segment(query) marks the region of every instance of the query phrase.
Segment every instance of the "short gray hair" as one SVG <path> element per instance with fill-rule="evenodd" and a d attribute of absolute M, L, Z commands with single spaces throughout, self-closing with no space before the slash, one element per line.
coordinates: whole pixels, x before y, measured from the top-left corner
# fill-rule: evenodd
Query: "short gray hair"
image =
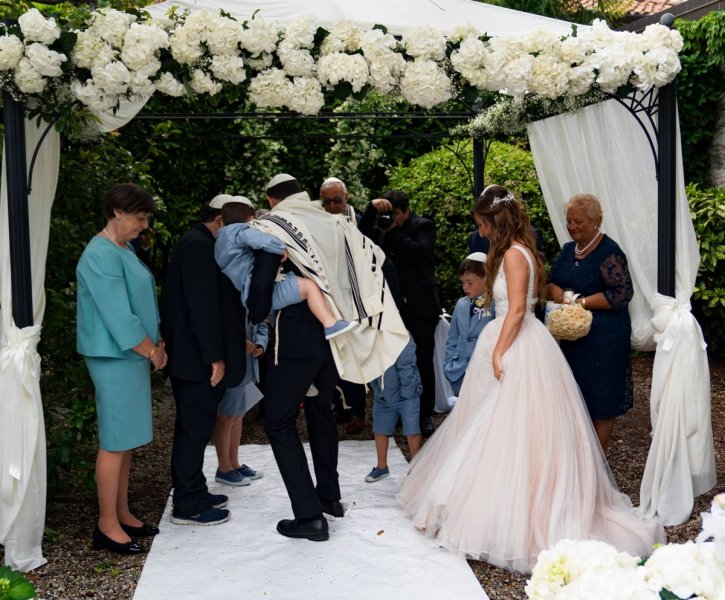
<path fill-rule="evenodd" d="M 601 222 L 603 215 L 601 204 L 599 200 L 595 195 L 587 193 L 582 193 L 580 194 L 574 194 L 566 204 L 565 208 L 567 211 L 571 208 L 582 209 L 591 220 Z"/>
<path fill-rule="evenodd" d="M 334 177 L 330 177 L 325 179 L 322 184 L 320 188 L 320 196 L 324 190 L 333 185 L 337 184 L 341 185 L 343 189 L 343 194 L 348 192 L 346 185 L 343 181 L 338 178 Z"/>

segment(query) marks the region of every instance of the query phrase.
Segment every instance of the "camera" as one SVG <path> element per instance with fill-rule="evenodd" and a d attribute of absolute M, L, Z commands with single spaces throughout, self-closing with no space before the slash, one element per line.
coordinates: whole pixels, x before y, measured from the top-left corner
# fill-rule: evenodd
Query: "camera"
<path fill-rule="evenodd" d="M 378 214 L 376 221 L 376 226 L 381 230 L 385 230 L 389 229 L 392 225 L 395 219 L 395 215 L 393 212 Z"/>

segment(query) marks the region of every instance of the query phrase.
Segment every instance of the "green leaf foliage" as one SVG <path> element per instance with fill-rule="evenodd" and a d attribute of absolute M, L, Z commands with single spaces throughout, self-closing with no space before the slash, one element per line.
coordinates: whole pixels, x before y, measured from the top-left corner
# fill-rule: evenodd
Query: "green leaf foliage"
<path fill-rule="evenodd" d="M 437 230 L 436 259 L 436 271 L 440 286 L 441 299 L 444 307 L 450 314 L 457 299 L 462 296 L 457 270 L 460 263 L 467 254 L 468 235 L 475 227 L 471 214 L 473 206 L 472 171 L 472 145 L 469 140 L 435 150 L 413 160 L 407 165 L 394 168 L 390 175 L 390 188 L 403 190 L 409 195 L 412 211 L 435 221 Z M 554 258 L 558 248 L 539 185 L 531 153 L 525 149 L 495 141 L 490 147 L 486 164 L 486 183 L 496 183 L 507 187 L 526 203 L 532 222 L 543 231 L 547 257 Z"/>
<path fill-rule="evenodd" d="M 690 211 L 699 245 L 700 255 L 700 263 L 692 302 L 693 312 L 701 325 L 710 353 L 717 355 L 725 355 L 725 230 L 722 225 L 725 221 L 725 188 L 715 189 L 702 189 L 694 184 L 690 184 L 687 188 Z"/>
<path fill-rule="evenodd" d="M 0 600 L 28 600 L 36 597 L 36 592 L 34 586 L 21 574 L 7 567 L 0 567 Z"/>

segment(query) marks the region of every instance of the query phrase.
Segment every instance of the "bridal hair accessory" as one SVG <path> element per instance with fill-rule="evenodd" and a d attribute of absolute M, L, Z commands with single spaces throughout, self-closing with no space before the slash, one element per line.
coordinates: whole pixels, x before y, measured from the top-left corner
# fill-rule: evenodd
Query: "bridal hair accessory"
<path fill-rule="evenodd" d="M 487 254 L 482 252 L 474 252 L 466 256 L 466 260 L 470 260 L 479 262 L 484 263 L 487 261 Z"/>
<path fill-rule="evenodd" d="M 494 198 L 491 202 L 491 207 L 493 208 L 502 203 L 507 204 L 511 203 L 515 199 L 512 193 L 508 192 L 505 196 L 499 197 Z"/>

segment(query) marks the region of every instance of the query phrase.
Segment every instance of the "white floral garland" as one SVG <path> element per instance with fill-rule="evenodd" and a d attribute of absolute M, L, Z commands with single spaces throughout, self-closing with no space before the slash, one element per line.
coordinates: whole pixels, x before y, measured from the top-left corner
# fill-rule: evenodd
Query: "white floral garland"
<path fill-rule="evenodd" d="M 459 28 L 448 37 L 429 27 L 408 30 L 400 41 L 379 28 L 364 31 L 353 23 L 338 22 L 320 43 L 315 41 L 320 30 L 307 18 L 285 27 L 256 18 L 247 23 L 202 11 L 176 16 L 168 28 L 152 20 L 111 9 L 96 10 L 76 36 L 72 51 L 64 53 L 59 42 L 62 31 L 53 18 L 47 19 L 35 8 L 19 17 L 18 27 L 0 27 L 0 88 L 39 108 L 49 101 L 76 103 L 95 110 L 114 108 L 121 99 L 147 96 L 155 92 L 175 96 L 219 93 L 227 86 L 247 86 L 248 97 L 258 108 L 283 107 L 305 114 L 317 114 L 324 104 L 324 93 L 345 84 L 355 93 L 371 88 L 384 93 L 398 90 L 409 103 L 428 109 L 447 101 L 464 85 L 517 97 L 533 93 L 549 98 L 587 94 L 593 86 L 612 93 L 623 86 L 633 86 L 643 91 L 670 83 L 681 69 L 678 54 L 682 47 L 680 32 L 652 24 L 641 34 L 611 31 L 602 20 L 567 37 L 544 31 L 534 31 L 526 35 L 489 38 L 468 27 Z"/>

